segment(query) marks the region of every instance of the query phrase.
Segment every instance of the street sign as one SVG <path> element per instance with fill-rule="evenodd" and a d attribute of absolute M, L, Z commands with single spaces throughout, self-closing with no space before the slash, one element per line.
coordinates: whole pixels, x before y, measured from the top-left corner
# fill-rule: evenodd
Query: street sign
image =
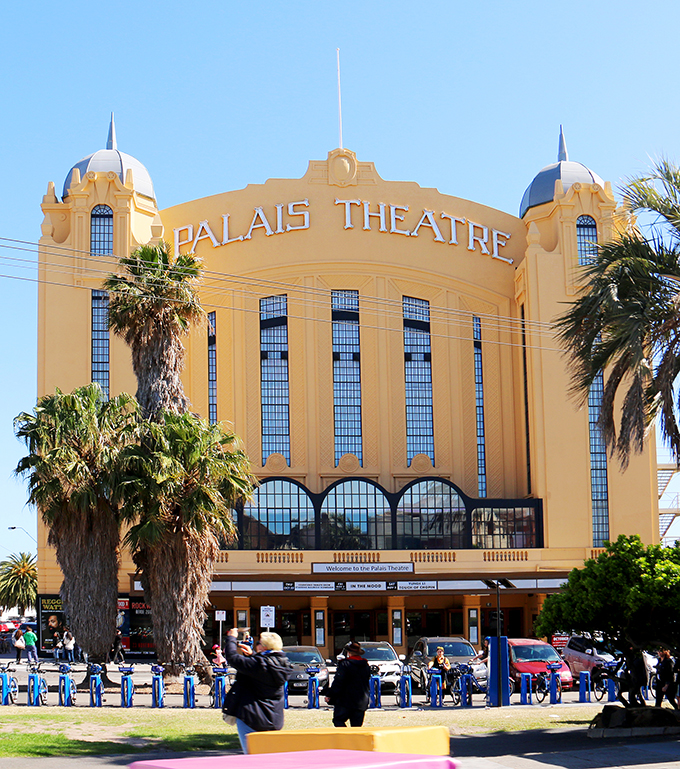
<path fill-rule="evenodd" d="M 215 621 L 226 621 L 226 611 L 222 611 L 219 610 L 215 611 Z"/>
<path fill-rule="evenodd" d="M 265 627 L 268 631 L 275 626 L 275 606 L 260 606 L 260 627 Z"/>

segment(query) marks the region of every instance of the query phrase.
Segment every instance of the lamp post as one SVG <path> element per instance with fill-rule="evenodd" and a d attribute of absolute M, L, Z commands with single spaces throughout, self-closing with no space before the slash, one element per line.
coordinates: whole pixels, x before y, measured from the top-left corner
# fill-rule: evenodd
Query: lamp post
<path fill-rule="evenodd" d="M 37 539 L 32 535 L 24 528 L 20 526 L 10 526 L 9 525 L 8 530 L 15 530 L 19 529 L 25 532 L 32 539 L 33 539 L 36 544 L 37 544 Z"/>
<path fill-rule="evenodd" d="M 497 677 L 497 706 L 501 708 L 503 699 L 502 694 L 502 684 L 503 686 L 501 667 L 501 646 L 500 642 L 501 634 L 501 620 L 500 597 L 500 588 L 513 588 L 516 586 L 506 578 L 499 578 L 494 580 L 490 579 L 483 579 L 484 584 L 491 589 L 495 589 L 496 593 L 497 625 L 496 633 L 497 639 L 496 659 Z"/>

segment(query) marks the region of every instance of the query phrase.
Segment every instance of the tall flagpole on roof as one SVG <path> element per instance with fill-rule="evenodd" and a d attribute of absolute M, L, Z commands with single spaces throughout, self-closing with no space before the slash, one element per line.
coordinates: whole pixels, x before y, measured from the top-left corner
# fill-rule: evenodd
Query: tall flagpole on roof
<path fill-rule="evenodd" d="M 114 119 L 114 114 L 115 113 L 111 112 L 110 124 L 106 149 L 111 150 L 116 150 L 117 146 L 115 126 Z"/>
<path fill-rule="evenodd" d="M 338 48 L 336 49 L 337 59 L 337 72 L 338 94 L 338 105 L 339 127 L 339 148 L 343 150 L 342 122 L 341 93 L 340 64 L 340 49 Z"/>

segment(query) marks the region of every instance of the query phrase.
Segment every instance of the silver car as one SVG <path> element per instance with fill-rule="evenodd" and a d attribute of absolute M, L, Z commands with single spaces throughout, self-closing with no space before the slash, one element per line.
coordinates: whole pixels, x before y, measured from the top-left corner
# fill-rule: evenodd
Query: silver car
<path fill-rule="evenodd" d="M 370 641 L 363 641 L 359 643 L 364 650 L 364 657 L 368 662 L 374 673 L 380 676 L 381 689 L 393 690 L 397 687 L 402 674 L 404 655 L 398 655 L 389 642 L 383 641 L 378 642 Z M 345 659 L 346 649 L 338 656 L 338 660 Z"/>

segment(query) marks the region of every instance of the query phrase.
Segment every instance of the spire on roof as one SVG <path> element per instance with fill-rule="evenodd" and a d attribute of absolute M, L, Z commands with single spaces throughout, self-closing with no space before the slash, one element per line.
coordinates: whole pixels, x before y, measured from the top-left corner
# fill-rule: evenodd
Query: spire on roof
<path fill-rule="evenodd" d="M 113 149 L 113 150 L 117 149 L 117 145 L 115 127 L 114 118 L 114 114 L 112 111 L 110 122 L 108 137 L 106 149 L 110 150 Z"/>
<path fill-rule="evenodd" d="M 562 125 L 560 125 L 560 131 L 558 153 L 558 162 L 563 161 L 568 161 L 568 154 L 564 137 Z"/>

